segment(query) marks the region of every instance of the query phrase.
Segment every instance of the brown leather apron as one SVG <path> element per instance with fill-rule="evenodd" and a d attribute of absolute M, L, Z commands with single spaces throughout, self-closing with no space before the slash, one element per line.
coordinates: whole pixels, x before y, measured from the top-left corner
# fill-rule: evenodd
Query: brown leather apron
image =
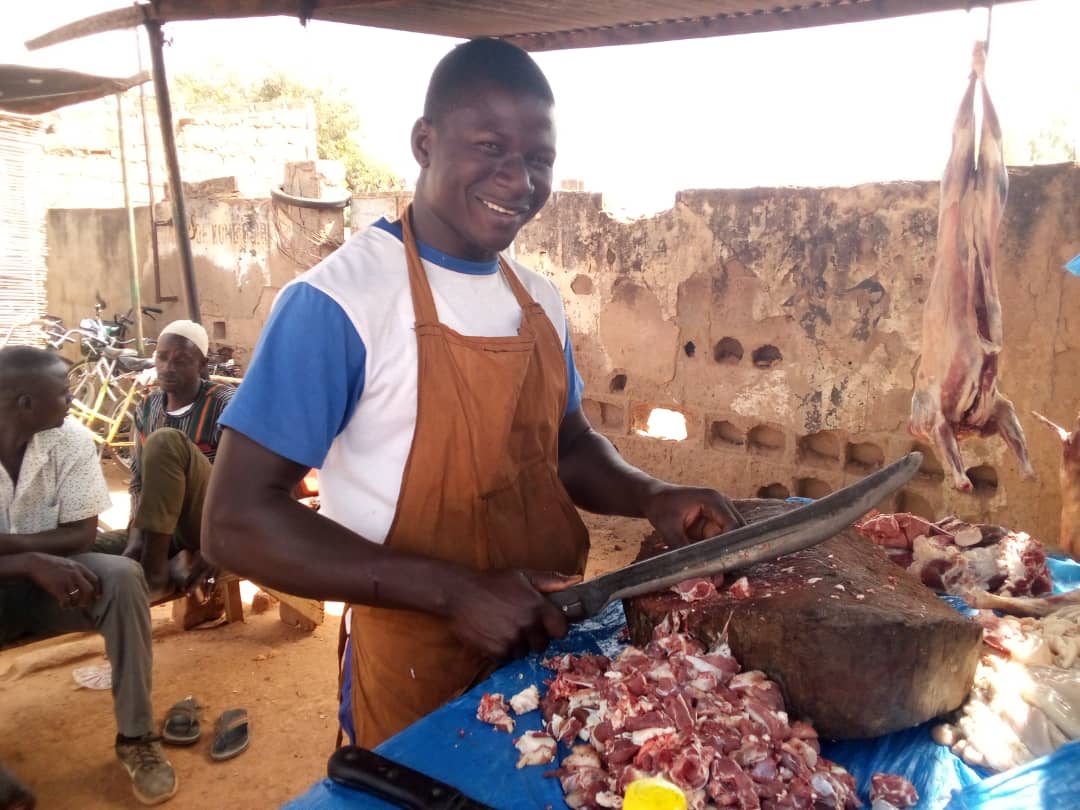
<path fill-rule="evenodd" d="M 479 570 L 517 568 L 580 574 L 584 570 L 589 544 L 587 531 L 558 477 L 558 434 L 567 399 L 567 372 L 562 343 L 542 307 L 533 300 L 508 264 L 500 257 L 500 269 L 523 312 L 517 337 L 466 337 L 439 322 L 433 297 L 410 226 L 411 209 L 402 219 L 418 346 L 418 405 L 415 432 L 387 545 L 395 549 L 426 555 Z M 372 747 L 471 687 L 500 663 L 464 646 L 450 631 L 447 620 L 422 612 L 352 605 L 352 712 L 358 745 Z"/>

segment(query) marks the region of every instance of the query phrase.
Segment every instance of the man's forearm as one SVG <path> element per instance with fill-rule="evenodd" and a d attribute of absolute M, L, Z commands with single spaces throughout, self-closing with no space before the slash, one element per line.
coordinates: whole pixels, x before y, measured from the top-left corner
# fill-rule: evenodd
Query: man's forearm
<path fill-rule="evenodd" d="M 29 564 L 31 555 L 28 553 L 14 553 L 0 556 L 0 582 L 26 578 L 29 576 Z"/>
<path fill-rule="evenodd" d="M 26 534 L 0 534 L 0 558 L 32 552 L 37 552 L 59 556 L 65 556 L 86 551 L 92 545 L 96 528 L 97 516 L 85 520 L 63 525 L 51 530 Z"/>
<path fill-rule="evenodd" d="M 470 573 L 464 568 L 430 558 L 399 552 L 365 539 L 292 499 L 285 490 L 265 494 L 257 503 L 224 503 L 225 497 L 215 494 L 211 485 L 203 521 L 203 553 L 212 563 L 260 584 L 302 597 L 410 609 L 444 615 L 451 595 L 467 585 Z"/>
<path fill-rule="evenodd" d="M 581 508 L 594 513 L 635 517 L 645 517 L 641 508 L 662 483 L 624 460 L 609 440 L 589 427 L 578 434 L 569 447 L 564 449 L 559 461 L 559 476 L 575 504 Z"/>

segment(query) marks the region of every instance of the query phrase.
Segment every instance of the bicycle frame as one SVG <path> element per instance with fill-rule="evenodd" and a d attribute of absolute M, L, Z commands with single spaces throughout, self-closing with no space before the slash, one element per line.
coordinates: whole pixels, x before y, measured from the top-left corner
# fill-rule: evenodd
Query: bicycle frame
<path fill-rule="evenodd" d="M 131 383 L 124 397 L 115 407 L 112 416 L 107 416 L 98 409 L 103 403 L 104 394 L 99 392 L 95 408 L 88 406 L 78 400 L 72 400 L 70 414 L 90 428 L 95 442 L 100 445 L 99 453 L 103 453 L 106 448 L 111 450 L 133 448 L 135 444 L 134 436 L 128 441 L 116 441 L 119 430 L 133 403 L 142 390 L 142 386 L 132 376 Z M 99 432 L 99 424 L 104 428 L 104 432 Z"/>

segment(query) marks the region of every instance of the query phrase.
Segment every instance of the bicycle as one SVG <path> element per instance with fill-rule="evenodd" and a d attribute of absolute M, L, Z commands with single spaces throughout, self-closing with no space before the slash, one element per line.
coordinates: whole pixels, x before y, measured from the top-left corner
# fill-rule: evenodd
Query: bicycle
<path fill-rule="evenodd" d="M 207 374 L 210 380 L 232 383 L 237 383 L 243 375 L 243 368 L 234 358 L 234 347 L 221 346 L 207 354 Z"/>
<path fill-rule="evenodd" d="M 141 371 L 153 366 L 153 361 L 145 358 L 136 358 L 140 366 L 121 375 L 117 379 L 126 383 L 124 396 L 112 406 L 107 416 L 102 409 L 103 394 L 99 394 L 98 401 L 91 407 L 74 398 L 71 404 L 71 414 L 91 430 L 94 440 L 99 446 L 99 457 L 104 457 L 106 453 L 125 470 L 130 470 L 135 444 L 135 414 L 145 395 L 145 386 L 138 381 L 138 376 Z"/>
<path fill-rule="evenodd" d="M 138 352 L 129 345 L 135 341 L 127 338 L 128 327 L 135 323 L 131 318 L 132 309 L 125 315 L 115 314 L 113 321 L 104 321 L 100 315 L 107 304 L 98 297 L 95 303 L 95 317 L 82 319 L 79 330 L 81 334 L 80 350 L 85 359 L 71 367 L 68 372 L 69 388 L 76 399 L 85 404 L 92 404 L 94 409 L 100 411 L 106 400 L 114 404 L 124 398 L 128 388 L 119 381 L 125 379 L 121 372 L 141 370 L 146 367 L 131 358 L 139 358 Z M 163 311 L 155 307 L 142 307 L 142 313 L 152 319 Z M 155 341 L 143 340 L 146 345 L 153 346 Z"/>

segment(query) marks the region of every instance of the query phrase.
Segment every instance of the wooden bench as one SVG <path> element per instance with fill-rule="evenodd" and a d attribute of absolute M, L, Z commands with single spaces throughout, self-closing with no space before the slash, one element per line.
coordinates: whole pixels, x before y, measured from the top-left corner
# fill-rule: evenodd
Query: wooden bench
<path fill-rule="evenodd" d="M 296 596 L 262 586 L 256 586 L 279 601 L 279 617 L 282 622 L 309 631 L 322 624 L 324 619 L 324 607 L 321 601 Z M 244 612 L 240 587 L 241 578 L 235 574 L 222 573 L 215 582 L 223 590 L 226 623 L 244 621 Z M 189 611 L 198 610 L 182 593 L 152 603 L 152 607 L 158 604 L 172 603 L 172 618 L 179 626 L 189 629 Z M 202 622 L 195 620 L 193 626 Z"/>

